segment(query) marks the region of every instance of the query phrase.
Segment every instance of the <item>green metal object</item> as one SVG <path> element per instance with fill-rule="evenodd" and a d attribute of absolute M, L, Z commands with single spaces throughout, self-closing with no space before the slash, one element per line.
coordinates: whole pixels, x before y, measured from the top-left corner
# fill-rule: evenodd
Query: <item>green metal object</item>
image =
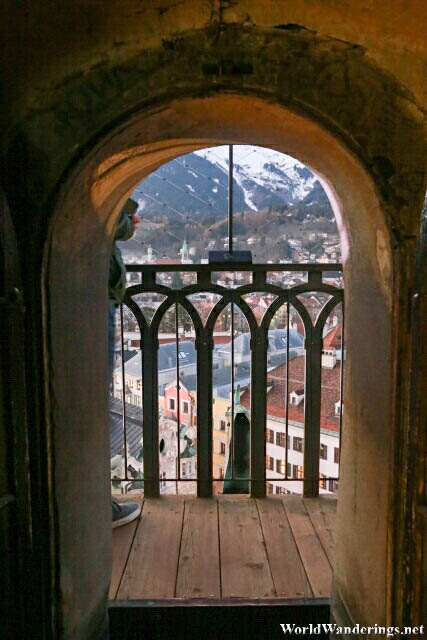
<path fill-rule="evenodd" d="M 232 444 L 229 455 L 225 477 L 223 491 L 224 494 L 249 494 L 250 458 L 250 430 L 249 413 L 247 409 L 240 404 L 240 385 L 238 385 L 235 395 L 234 404 L 234 417 L 232 427 Z"/>

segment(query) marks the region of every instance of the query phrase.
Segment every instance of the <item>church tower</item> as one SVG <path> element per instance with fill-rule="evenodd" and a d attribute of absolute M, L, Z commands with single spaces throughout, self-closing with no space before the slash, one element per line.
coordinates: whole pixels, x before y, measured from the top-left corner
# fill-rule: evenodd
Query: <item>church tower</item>
<path fill-rule="evenodd" d="M 181 263 L 184 264 L 192 264 L 193 260 L 189 258 L 189 252 L 188 247 L 187 240 L 185 237 L 183 243 L 182 247 L 179 252 L 181 256 Z"/>

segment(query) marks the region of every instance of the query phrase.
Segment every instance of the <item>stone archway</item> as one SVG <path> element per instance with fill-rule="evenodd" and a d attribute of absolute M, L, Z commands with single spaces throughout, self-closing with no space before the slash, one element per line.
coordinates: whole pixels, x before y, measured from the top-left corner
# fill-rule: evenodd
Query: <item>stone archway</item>
<path fill-rule="evenodd" d="M 83 628 L 87 638 L 101 620 L 109 578 L 110 521 L 108 474 L 108 436 L 106 426 L 106 279 L 113 223 L 123 202 L 139 180 L 165 161 L 199 147 L 230 142 L 270 146 L 299 158 L 321 176 L 334 204 L 346 253 L 348 362 L 345 387 L 345 415 L 336 574 L 337 594 L 357 621 L 387 623 L 392 585 L 390 511 L 396 422 L 404 408 L 395 386 L 397 371 L 395 349 L 405 345 L 403 314 L 404 283 L 398 276 L 411 270 L 411 254 L 401 239 L 413 235 L 414 221 L 422 194 L 420 174 L 405 146 L 420 126 L 416 106 L 408 96 L 345 43 L 326 42 L 311 33 L 251 29 L 232 26 L 224 36 L 224 47 L 212 47 L 212 34 L 207 30 L 167 43 L 141 60 L 133 60 L 117 68 L 96 70 L 68 85 L 66 97 L 59 92 L 52 113 L 54 128 L 46 146 L 60 154 L 58 166 L 69 167 L 67 177 L 46 173 L 46 188 L 61 184 L 52 220 L 45 262 L 46 288 L 46 353 L 50 374 L 50 416 L 55 465 L 59 574 L 65 637 L 77 637 Z M 396 131 L 384 111 L 389 99 L 402 118 Z M 79 142 L 79 157 L 76 162 L 66 152 L 73 138 Z M 366 106 L 360 96 L 363 82 L 370 82 L 370 100 Z M 321 89 L 329 80 L 334 85 L 334 95 Z M 37 117 L 29 126 L 28 136 L 36 135 Z M 392 252 L 393 242 L 399 246 L 399 256 Z M 378 475 L 378 460 L 382 461 L 384 472 Z M 84 469 L 83 475 L 75 476 L 75 468 Z M 238 41 L 239 57 L 233 55 Z"/>

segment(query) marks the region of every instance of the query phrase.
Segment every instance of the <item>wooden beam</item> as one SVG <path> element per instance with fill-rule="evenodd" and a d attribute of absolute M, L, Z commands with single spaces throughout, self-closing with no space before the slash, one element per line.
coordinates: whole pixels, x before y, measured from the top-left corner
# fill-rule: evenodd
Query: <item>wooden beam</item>
<path fill-rule="evenodd" d="M 109 593 L 109 599 L 115 599 L 116 597 L 131 549 L 137 527 L 139 523 L 140 517 L 130 523 L 116 528 L 112 532 L 112 572 Z M 131 496 L 133 498 L 123 499 L 121 497 L 116 501 L 121 502 L 129 501 L 141 503 L 143 509 L 143 498 Z"/>
<path fill-rule="evenodd" d="M 175 597 L 202 598 L 217 598 L 221 597 L 220 578 L 220 570 L 217 503 L 216 499 L 190 499 L 185 502 L 184 520 L 180 553 Z"/>
<path fill-rule="evenodd" d="M 291 598 L 312 597 L 313 593 L 302 562 L 281 500 L 273 498 L 268 498 L 261 500 L 257 500 L 257 504 L 269 562 L 277 597 L 282 598 Z"/>
<path fill-rule="evenodd" d="M 218 501 L 220 542 L 221 571 L 222 597 L 268 598 L 276 595 L 265 548 L 265 544 L 260 525 L 255 500 L 241 499 L 236 500 L 230 499 Z"/>
<path fill-rule="evenodd" d="M 184 500 L 177 497 L 171 500 L 163 498 L 145 500 L 140 523 L 136 533 L 131 552 L 116 599 L 174 598 L 182 529 L 184 509 Z"/>
<path fill-rule="evenodd" d="M 331 566 L 316 533 L 306 509 L 300 497 L 289 496 L 282 499 L 285 509 L 296 543 L 299 552 L 313 592 L 314 597 L 329 597 L 331 592 L 332 572 Z"/>

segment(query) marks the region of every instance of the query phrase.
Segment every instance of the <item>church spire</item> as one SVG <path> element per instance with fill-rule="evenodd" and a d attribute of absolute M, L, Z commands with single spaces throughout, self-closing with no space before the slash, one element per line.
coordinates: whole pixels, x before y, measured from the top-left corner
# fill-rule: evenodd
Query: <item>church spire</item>
<path fill-rule="evenodd" d="M 189 260 L 189 252 L 187 240 L 187 236 L 185 234 L 182 247 L 179 252 L 181 256 L 181 263 L 185 264 L 186 263 L 191 263 L 192 261 L 193 260 Z"/>

